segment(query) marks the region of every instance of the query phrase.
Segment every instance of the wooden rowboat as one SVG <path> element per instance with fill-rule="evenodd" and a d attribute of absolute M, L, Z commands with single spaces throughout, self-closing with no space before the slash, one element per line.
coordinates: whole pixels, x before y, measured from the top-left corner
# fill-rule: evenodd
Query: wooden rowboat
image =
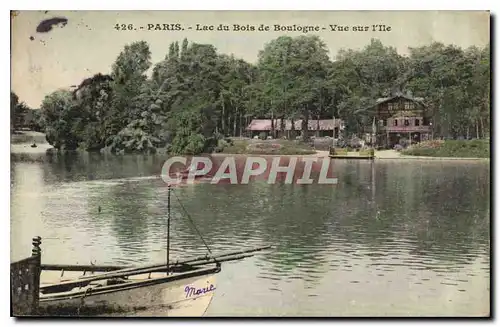
<path fill-rule="evenodd" d="M 256 252 L 270 247 L 268 246 L 213 255 L 207 245 L 209 254 L 173 262 L 170 261 L 170 195 L 171 189 L 169 185 L 168 200 L 167 243 L 167 259 L 164 263 L 133 267 L 117 266 L 75 265 L 41 264 L 41 237 L 34 239 L 32 257 L 11 264 L 11 299 L 14 316 L 30 315 L 45 316 L 200 316 L 205 313 L 217 288 L 216 274 L 220 272 L 223 262 L 238 260 L 251 256 Z M 23 301 L 33 302 L 26 305 Z"/>
<path fill-rule="evenodd" d="M 40 315 L 61 316 L 84 316 L 89 315 L 130 316 L 202 316 L 208 307 L 215 291 L 217 289 L 215 276 L 220 270 L 220 265 L 214 265 L 210 267 L 205 267 L 182 273 L 170 274 L 159 272 L 153 273 L 131 274 L 118 278 L 114 277 L 96 280 L 80 286 L 74 283 L 78 277 L 72 280 L 51 282 L 50 279 L 44 281 L 44 273 L 42 271 L 38 309 Z"/>

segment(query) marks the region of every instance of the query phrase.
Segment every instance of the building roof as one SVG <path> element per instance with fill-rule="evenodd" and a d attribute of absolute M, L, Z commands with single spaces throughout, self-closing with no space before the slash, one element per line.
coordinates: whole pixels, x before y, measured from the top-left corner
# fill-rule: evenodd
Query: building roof
<path fill-rule="evenodd" d="M 340 127 L 342 120 L 340 119 L 325 119 L 321 120 L 308 120 L 308 129 L 310 130 L 332 130 L 336 127 Z M 271 119 L 254 119 L 249 124 L 246 129 L 253 131 L 271 131 Z M 294 120 L 294 130 L 302 130 L 302 120 Z M 281 130 L 281 119 L 274 119 L 274 124 L 275 130 Z M 285 120 L 285 130 L 291 130 L 292 125 L 290 120 Z M 319 123 L 319 129 L 318 128 L 318 121 Z"/>
<path fill-rule="evenodd" d="M 403 98 L 408 100 L 411 101 L 420 103 L 425 106 L 424 102 L 423 104 L 424 98 L 420 97 L 413 97 L 406 95 L 400 94 L 391 97 L 387 97 L 379 98 L 377 99 L 375 105 L 376 105 L 392 100 L 396 98 Z"/>

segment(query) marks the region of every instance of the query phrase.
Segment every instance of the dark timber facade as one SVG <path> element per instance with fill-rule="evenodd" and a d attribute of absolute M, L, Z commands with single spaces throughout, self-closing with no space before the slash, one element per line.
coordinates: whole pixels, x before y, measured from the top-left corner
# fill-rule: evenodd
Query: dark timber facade
<path fill-rule="evenodd" d="M 397 95 L 392 97 L 378 99 L 375 105 L 370 108 L 373 113 L 373 120 L 370 133 L 375 134 L 375 146 L 392 147 L 404 139 L 410 144 L 427 140 L 432 138 L 432 124 L 429 114 L 428 109 L 424 103 L 422 98 L 416 98 L 409 96 L 401 95 Z"/>

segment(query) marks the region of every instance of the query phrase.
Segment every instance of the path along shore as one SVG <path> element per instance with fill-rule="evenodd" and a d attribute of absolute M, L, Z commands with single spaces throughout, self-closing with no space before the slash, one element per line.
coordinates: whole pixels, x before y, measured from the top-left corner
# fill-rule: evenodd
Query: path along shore
<path fill-rule="evenodd" d="M 382 160 L 386 159 L 399 160 L 399 159 L 406 160 L 477 160 L 488 160 L 491 158 L 473 158 L 451 157 L 438 157 L 422 156 L 418 156 L 404 155 L 399 152 L 395 150 L 382 150 L 378 151 L 375 151 L 375 159 L 382 159 Z M 317 151 L 317 154 L 314 156 L 323 157 L 328 157 L 330 151 Z M 357 153 L 352 153 L 353 157 Z"/>
<path fill-rule="evenodd" d="M 468 160 L 481 161 L 490 160 L 490 158 L 468 158 L 446 157 L 435 157 L 413 156 L 403 155 L 396 151 L 392 150 L 375 151 L 375 159 L 378 160 L 461 160 L 463 161 Z M 47 143 L 37 143 L 37 147 L 33 148 L 30 146 L 34 143 L 17 143 L 15 144 L 11 144 L 11 153 L 41 154 L 46 153 L 47 150 L 53 148 L 52 146 Z M 329 157 L 329 151 L 316 151 L 316 154 L 298 155 L 281 155 L 284 156 L 291 156 L 312 157 L 325 158 Z M 240 156 L 262 156 L 259 154 L 234 154 Z M 212 155 L 221 156 L 228 156 L 232 154 L 217 153 Z M 275 156 L 273 155 L 262 155 L 265 156 Z"/>
<path fill-rule="evenodd" d="M 491 158 L 473 158 L 451 157 L 441 157 L 419 156 L 403 155 L 399 152 L 394 150 L 383 150 L 379 151 L 375 151 L 375 159 L 392 159 L 415 160 L 488 160 Z"/>
<path fill-rule="evenodd" d="M 25 131 L 19 138 L 27 140 L 23 142 L 18 142 L 14 141 L 15 135 L 13 138 L 14 143 L 11 140 L 11 153 L 16 153 L 39 154 L 44 153 L 49 149 L 54 148 L 46 142 L 44 133 L 29 131 Z M 375 159 L 386 159 L 419 160 L 488 160 L 491 158 L 469 158 L 447 157 L 437 157 L 415 156 L 403 155 L 399 152 L 394 150 L 382 150 L 378 151 L 375 151 Z M 314 154 L 301 155 L 299 154 L 294 156 L 327 158 L 329 155 L 329 151 L 318 151 Z M 258 156 L 261 154 L 237 154 L 243 156 Z M 227 156 L 232 154 L 219 153 L 213 155 Z M 33 141 L 35 141 L 37 146 L 32 148 Z M 294 155 L 286 155 L 290 157 Z"/>

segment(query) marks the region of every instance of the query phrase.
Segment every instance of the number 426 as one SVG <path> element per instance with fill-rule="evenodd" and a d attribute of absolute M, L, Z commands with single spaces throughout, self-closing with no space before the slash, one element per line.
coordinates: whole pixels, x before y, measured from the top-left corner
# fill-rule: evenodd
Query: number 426
<path fill-rule="evenodd" d="M 119 24 L 117 23 L 114 28 L 114 29 L 119 30 L 135 30 L 134 26 L 132 25 L 134 24 Z"/>

